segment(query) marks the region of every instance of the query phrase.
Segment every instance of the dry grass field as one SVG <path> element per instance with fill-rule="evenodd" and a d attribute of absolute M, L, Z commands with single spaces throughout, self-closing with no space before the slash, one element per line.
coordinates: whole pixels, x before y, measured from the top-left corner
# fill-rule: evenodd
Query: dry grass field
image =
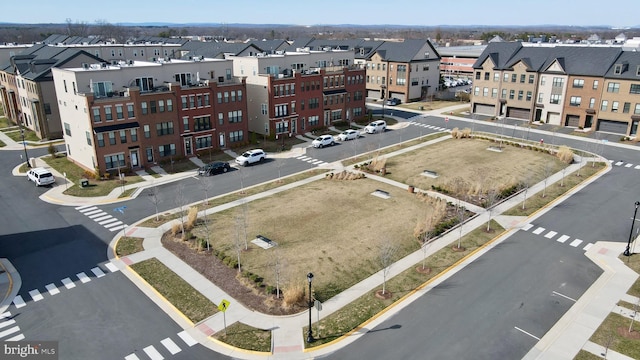
<path fill-rule="evenodd" d="M 430 207 L 415 195 L 404 190 L 368 179 L 352 180 L 330 180 L 324 179 L 281 193 L 276 197 L 254 201 L 210 216 L 211 241 L 214 248 L 223 249 L 228 255 L 236 253 L 236 240 L 238 236 L 244 249 L 244 235 L 241 229 L 246 214 L 248 241 L 260 234 L 276 242 L 278 246 L 265 250 L 249 242 L 249 250 L 241 253 L 241 269 L 263 276 L 267 284 L 275 285 L 275 260 L 279 256 L 282 265 L 281 286 L 295 280 L 297 286 L 304 286 L 305 277 L 308 272 L 314 273 L 314 287 L 317 298 L 325 300 L 381 268 L 379 264 L 379 251 L 381 242 L 391 242 L 397 246 L 396 259 L 418 249 L 419 245 L 413 234 L 418 217 L 428 215 Z M 391 198 L 383 199 L 370 194 L 378 189 L 390 192 Z M 200 225 L 192 233 L 199 238 L 205 238 L 204 226 Z"/>
<path fill-rule="evenodd" d="M 397 181 L 411 185 L 424 190 L 430 190 L 432 185 L 452 190 L 452 184 L 456 178 L 462 178 L 466 183 L 467 192 L 474 194 L 482 187 L 485 191 L 491 187 L 501 189 L 511 186 L 527 179 L 533 184 L 554 173 L 561 170 L 565 165 L 554 156 L 545 153 L 504 145 L 501 152 L 486 150 L 491 146 L 499 145 L 485 140 L 471 139 L 451 139 L 408 153 L 386 159 L 386 165 L 387 177 Z M 437 172 L 438 178 L 433 178 L 422 175 L 425 170 Z"/>

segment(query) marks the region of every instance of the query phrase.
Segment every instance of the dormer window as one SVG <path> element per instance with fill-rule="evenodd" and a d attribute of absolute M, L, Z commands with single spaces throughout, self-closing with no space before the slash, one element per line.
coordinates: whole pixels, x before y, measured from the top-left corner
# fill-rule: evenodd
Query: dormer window
<path fill-rule="evenodd" d="M 425 52 L 424 55 L 425 58 L 429 58 L 429 54 L 430 56 L 429 52 Z"/>
<path fill-rule="evenodd" d="M 614 67 L 614 74 L 619 75 L 622 73 L 622 64 L 616 64 Z"/>

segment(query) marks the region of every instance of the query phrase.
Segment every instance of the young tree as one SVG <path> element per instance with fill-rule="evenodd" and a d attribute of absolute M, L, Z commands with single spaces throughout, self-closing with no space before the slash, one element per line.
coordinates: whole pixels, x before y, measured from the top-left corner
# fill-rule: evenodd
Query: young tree
<path fill-rule="evenodd" d="M 158 186 L 152 186 L 149 190 L 149 191 L 148 195 L 150 200 L 153 204 L 155 208 L 155 220 L 159 222 L 159 208 L 158 210 L 159 199 L 158 194 L 159 196 L 159 190 Z"/>
<path fill-rule="evenodd" d="M 542 198 L 546 197 L 546 189 L 548 180 L 551 175 L 552 175 L 553 171 L 553 163 L 549 161 L 544 164 L 543 169 L 543 178 L 544 176 L 543 182 L 544 184 Z"/>
<path fill-rule="evenodd" d="M 276 166 L 278 170 L 278 178 L 277 182 L 280 183 L 282 182 L 281 177 L 281 172 L 286 162 L 286 158 L 281 158 L 276 161 Z"/>
<path fill-rule="evenodd" d="M 459 223 L 459 237 L 457 245 L 457 248 L 460 249 L 461 247 L 461 240 L 463 228 L 464 223 L 466 214 L 466 207 L 462 206 L 459 204 L 457 208 L 457 216 Z"/>
<path fill-rule="evenodd" d="M 236 235 L 234 244 L 235 252 L 236 250 L 237 260 L 238 271 L 240 274 L 241 270 L 241 262 L 242 242 L 243 222 L 241 216 L 237 216 L 239 217 L 236 217 Z"/>
<path fill-rule="evenodd" d="M 208 198 L 208 193 L 210 189 L 211 185 L 207 179 L 203 177 L 201 177 L 200 180 L 200 184 L 202 189 L 204 193 L 204 199 L 203 201 L 204 205 L 208 205 L 208 201 L 209 197 Z"/>
<path fill-rule="evenodd" d="M 485 203 L 485 208 L 487 211 L 488 215 L 487 228 L 487 232 L 491 231 L 490 226 L 490 225 L 492 217 L 492 213 L 494 209 L 494 205 L 495 205 L 499 197 L 499 193 L 497 189 L 493 188 L 491 188 L 487 193 Z"/>
<path fill-rule="evenodd" d="M 185 240 L 185 213 L 187 209 L 186 204 L 186 199 L 184 193 L 184 184 L 180 183 L 177 187 L 175 195 L 175 204 L 178 209 L 179 216 L 181 227 L 182 240 Z"/>
<path fill-rule="evenodd" d="M 423 253 L 422 269 L 425 270 L 426 266 L 426 260 L 428 249 L 433 241 L 431 238 L 434 233 L 433 225 L 434 227 L 434 219 L 431 217 L 426 221 L 425 226 L 426 230 L 423 234 L 421 238 L 421 249 Z"/>
<path fill-rule="evenodd" d="M 521 190 L 525 190 L 523 192 L 522 211 L 523 210 L 525 209 L 525 204 L 527 197 L 528 188 L 529 188 L 530 179 L 529 175 L 526 175 L 524 179 L 521 182 L 519 186 Z"/>
<path fill-rule="evenodd" d="M 386 281 L 390 271 L 392 265 L 394 261 L 394 257 L 397 251 L 397 246 L 388 239 L 383 239 L 379 244 L 378 248 L 379 254 L 378 260 L 380 265 L 382 269 L 383 280 L 383 284 L 382 295 L 386 294 Z"/>
<path fill-rule="evenodd" d="M 272 247 L 273 254 L 272 263 L 275 276 L 276 292 L 276 298 L 280 298 L 280 288 L 281 280 L 283 269 L 283 262 L 281 257 L 281 253 L 278 246 Z"/>

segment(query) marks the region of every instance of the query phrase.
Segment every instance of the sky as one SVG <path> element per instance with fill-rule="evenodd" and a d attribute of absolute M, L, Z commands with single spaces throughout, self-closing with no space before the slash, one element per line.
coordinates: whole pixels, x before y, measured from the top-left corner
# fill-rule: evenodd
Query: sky
<path fill-rule="evenodd" d="M 511 1 L 499 0 L 331 0 L 316 1 L 294 0 L 121 0 L 94 1 L 78 0 L 53 1 L 49 0 L 28 0 L 29 11 L 3 11 L 0 15 L 0 22 L 21 23 L 64 23 L 66 19 L 92 24 L 99 20 L 114 24 L 156 22 L 183 23 L 228 23 L 314 25 L 351 24 L 368 25 L 403 25 L 426 26 L 449 25 L 539 25 L 544 24 L 581 26 L 594 25 L 605 25 L 615 27 L 640 26 L 640 2 L 636 0 L 617 0 L 614 6 L 607 6 L 604 1 L 588 0 L 575 1 L 563 0 Z"/>

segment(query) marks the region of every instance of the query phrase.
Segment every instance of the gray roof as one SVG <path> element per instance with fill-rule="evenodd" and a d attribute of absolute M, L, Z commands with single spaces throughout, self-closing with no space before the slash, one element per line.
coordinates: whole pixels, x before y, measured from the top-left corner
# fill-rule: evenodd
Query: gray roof
<path fill-rule="evenodd" d="M 99 38 L 95 37 L 89 37 L 71 36 L 60 34 L 52 34 L 41 42 L 44 44 L 56 45 L 59 44 L 67 45 L 76 44 L 95 44 L 103 42 Z"/>
<path fill-rule="evenodd" d="M 439 58 L 440 56 L 438 52 L 429 40 L 410 39 L 402 42 L 396 42 L 386 41 L 378 47 L 376 51 L 384 60 L 398 62 L 411 62 L 418 54 L 425 44 L 428 44 L 434 53 Z"/>
<path fill-rule="evenodd" d="M 259 40 L 251 41 L 250 44 L 252 44 L 263 51 L 269 53 L 273 53 L 280 50 L 286 50 L 290 45 L 285 40 L 277 39 L 275 40 Z"/>
<path fill-rule="evenodd" d="M 621 51 L 616 59 L 612 61 L 611 65 L 607 70 L 605 74 L 606 78 L 620 79 L 633 80 L 640 81 L 640 76 L 637 75 L 640 68 L 640 53 L 635 51 Z M 619 75 L 615 73 L 616 65 L 622 65 L 622 71 Z"/>
<path fill-rule="evenodd" d="M 202 56 L 210 58 L 224 58 L 224 54 L 231 54 L 235 55 L 239 54 L 250 47 L 256 47 L 250 43 L 237 43 L 215 42 L 202 42 L 199 44 L 194 44 L 197 46 L 192 46 L 187 55 L 183 56 L 183 58 Z M 256 49 L 256 53 L 262 50 L 260 49 Z"/>
<path fill-rule="evenodd" d="M 42 44 L 32 46 L 28 52 L 24 52 L 11 58 L 8 66 L 1 66 L 9 73 L 16 73 L 13 71 L 18 70 L 21 76 L 28 79 L 36 81 L 41 80 L 50 80 L 51 76 L 51 68 L 60 66 L 72 59 L 81 54 L 92 58 L 99 63 L 105 61 L 81 49 L 51 46 Z"/>
<path fill-rule="evenodd" d="M 488 45 L 472 45 L 468 46 L 461 46 L 439 47 L 435 48 L 441 56 L 452 56 L 461 57 L 476 58 L 480 56 L 487 46 Z"/>

